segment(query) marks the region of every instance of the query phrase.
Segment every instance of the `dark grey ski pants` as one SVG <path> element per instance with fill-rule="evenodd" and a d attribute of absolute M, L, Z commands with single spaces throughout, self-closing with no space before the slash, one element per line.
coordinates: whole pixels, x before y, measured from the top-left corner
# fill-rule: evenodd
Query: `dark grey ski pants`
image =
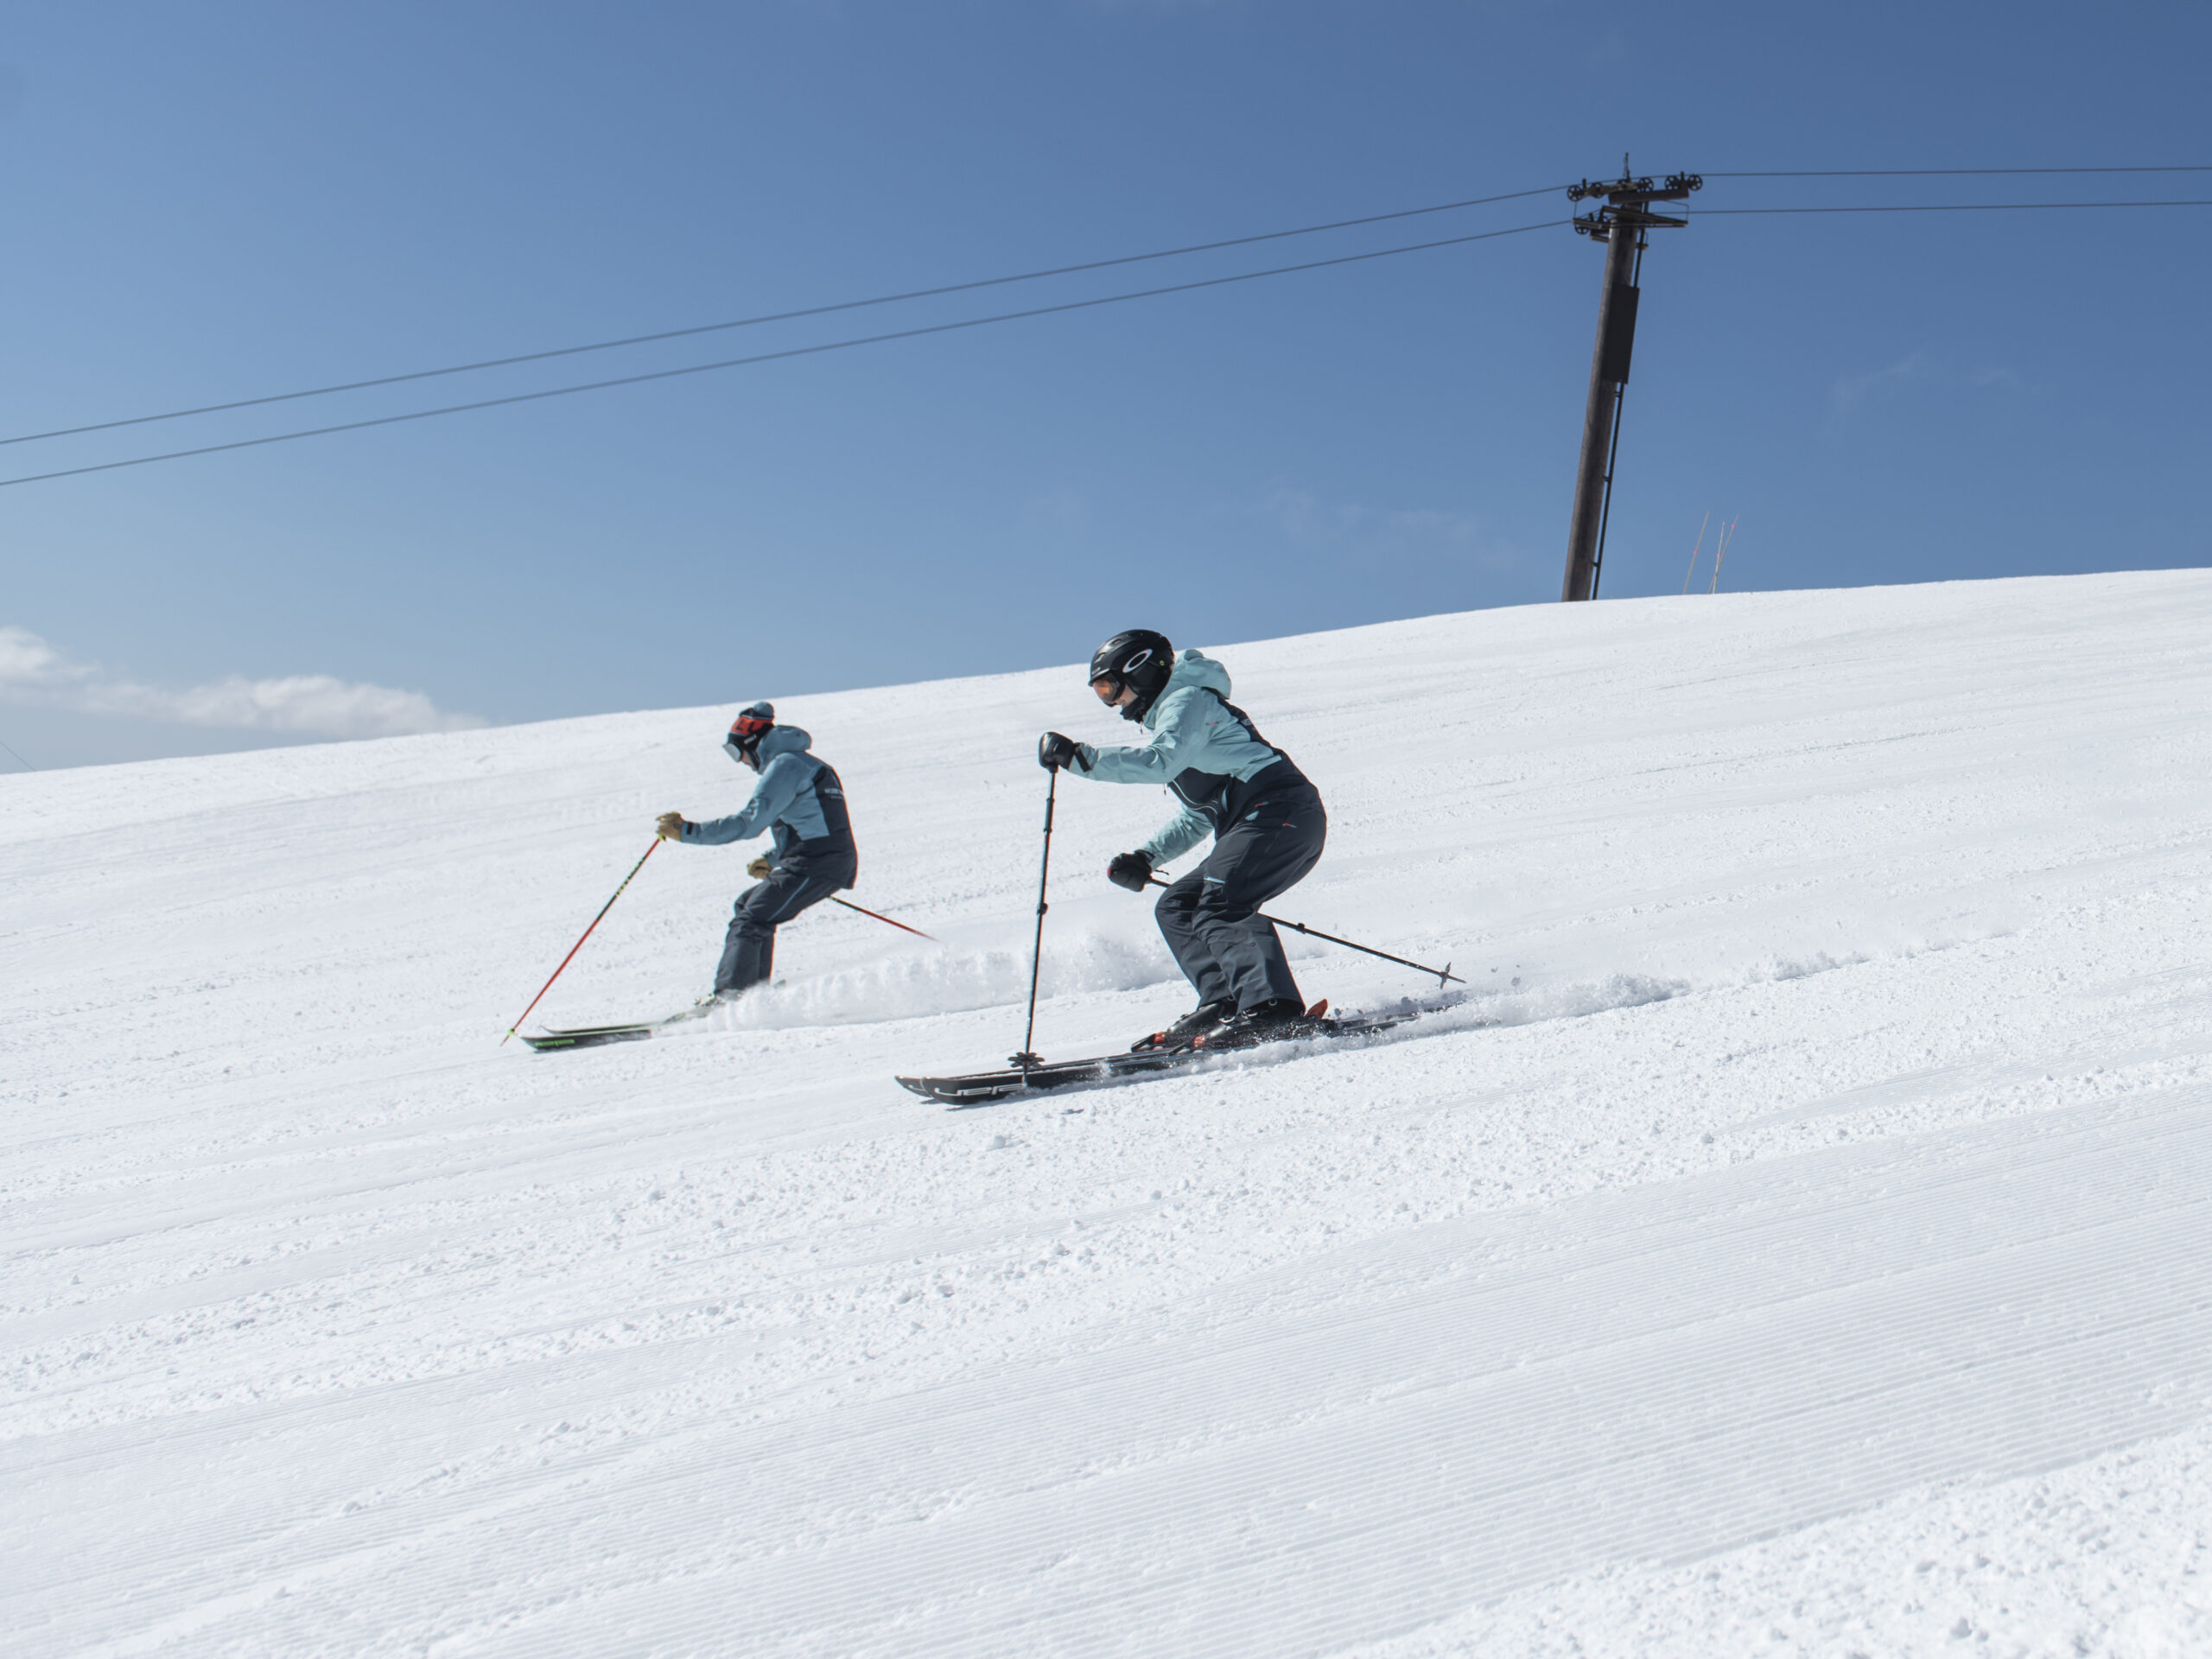
<path fill-rule="evenodd" d="M 1327 818 L 1313 784 L 1302 779 L 1247 804 L 1234 823 L 1217 832 L 1213 850 L 1198 868 L 1166 888 L 1156 906 L 1155 916 L 1166 943 L 1203 1002 L 1231 998 L 1241 1011 L 1273 1000 L 1300 996 L 1274 926 L 1254 915 L 1260 906 L 1298 883 L 1319 861 L 1325 838 Z"/>
<path fill-rule="evenodd" d="M 771 977 L 776 927 L 835 893 L 845 882 L 837 877 L 778 868 L 741 895 L 736 902 L 715 980 L 715 992 L 741 990 Z"/>

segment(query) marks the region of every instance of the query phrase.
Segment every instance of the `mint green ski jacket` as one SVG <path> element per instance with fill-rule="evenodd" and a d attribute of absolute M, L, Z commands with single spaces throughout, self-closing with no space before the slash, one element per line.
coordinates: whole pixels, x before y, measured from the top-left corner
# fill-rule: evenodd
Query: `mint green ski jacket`
<path fill-rule="evenodd" d="M 1290 777 L 1299 777 L 1282 752 L 1266 742 L 1243 712 L 1227 702 L 1231 680 L 1224 666 L 1193 649 L 1179 652 L 1168 683 L 1147 710 L 1141 723 L 1150 735 L 1143 745 L 1108 747 L 1079 743 L 1072 771 L 1106 782 L 1162 784 L 1183 803 L 1182 810 L 1140 849 L 1156 868 L 1169 862 L 1222 827 L 1222 816 L 1236 787 L 1280 764 Z"/>

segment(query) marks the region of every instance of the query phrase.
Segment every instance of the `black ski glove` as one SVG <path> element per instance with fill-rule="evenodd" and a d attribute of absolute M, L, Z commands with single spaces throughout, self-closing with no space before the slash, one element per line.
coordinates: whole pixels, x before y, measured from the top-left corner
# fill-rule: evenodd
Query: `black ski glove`
<path fill-rule="evenodd" d="M 1048 770 L 1056 770 L 1071 765 L 1077 758 L 1078 746 L 1073 740 L 1056 732 L 1046 732 L 1039 741 L 1038 757 L 1040 766 Z"/>
<path fill-rule="evenodd" d="M 1110 861 L 1108 871 L 1109 880 L 1133 892 L 1143 892 L 1149 884 L 1153 872 L 1153 863 L 1145 853 L 1139 851 L 1118 855 Z"/>

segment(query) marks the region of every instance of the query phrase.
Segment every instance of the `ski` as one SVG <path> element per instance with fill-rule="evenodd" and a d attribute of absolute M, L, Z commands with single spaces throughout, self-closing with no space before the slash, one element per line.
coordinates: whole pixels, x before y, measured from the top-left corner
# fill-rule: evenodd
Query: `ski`
<path fill-rule="evenodd" d="M 959 1109 L 987 1104 L 1018 1095 L 1077 1084 L 1118 1081 L 1195 1071 L 1215 1058 L 1239 1056 L 1284 1043 L 1370 1037 L 1418 1017 L 1419 1009 L 1389 1014 L 1325 1018 L 1315 1014 L 1254 1040 L 1224 1046 L 1200 1042 L 1187 1047 L 1136 1051 L 950 1077 L 899 1077 L 896 1080 L 911 1092 Z"/>
<path fill-rule="evenodd" d="M 612 1043 L 645 1039 L 668 1028 L 706 1017 L 723 1004 L 717 999 L 703 998 L 691 1007 L 654 1020 L 576 1028 L 549 1028 L 535 1036 L 523 1035 L 522 1039 L 537 1052 L 596 1046 Z"/>
<path fill-rule="evenodd" d="M 537 1034 L 518 1033 L 521 1040 L 536 1052 L 593 1047 L 613 1043 L 639 1040 L 652 1037 L 658 1027 L 657 1023 L 634 1023 L 631 1024 L 577 1028 L 552 1028 Z"/>

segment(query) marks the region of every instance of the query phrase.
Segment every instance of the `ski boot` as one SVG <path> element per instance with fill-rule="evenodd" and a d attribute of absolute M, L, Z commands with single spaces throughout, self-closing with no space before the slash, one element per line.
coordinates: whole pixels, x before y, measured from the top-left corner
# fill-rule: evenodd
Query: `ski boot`
<path fill-rule="evenodd" d="M 719 1007 L 734 1001 L 743 995 L 742 989 L 722 991 L 711 991 L 697 999 L 690 1007 L 669 1016 L 661 1021 L 663 1027 L 704 1018 Z"/>
<path fill-rule="evenodd" d="M 1208 1052 L 1249 1046 L 1309 1034 L 1319 1026 L 1319 1007 L 1310 1016 L 1300 998 L 1277 998 L 1235 1014 L 1217 1027 L 1193 1039 L 1190 1046 Z"/>
<path fill-rule="evenodd" d="M 1161 1031 L 1154 1032 L 1131 1046 L 1132 1053 L 1179 1051 L 1189 1047 L 1235 1014 L 1233 1000 L 1224 998 L 1205 1002 Z"/>

